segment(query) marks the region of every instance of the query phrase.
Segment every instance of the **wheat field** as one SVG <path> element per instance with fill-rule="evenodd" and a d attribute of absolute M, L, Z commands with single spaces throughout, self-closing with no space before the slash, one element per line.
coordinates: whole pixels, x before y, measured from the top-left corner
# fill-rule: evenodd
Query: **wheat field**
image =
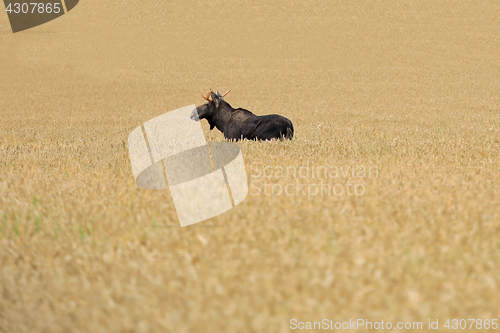
<path fill-rule="evenodd" d="M 105 1 L 87 0 L 58 20 L 12 35 L 6 14 L 0 16 L 0 332 L 294 332 L 291 322 L 367 320 L 373 322 L 423 322 L 423 329 L 395 329 L 391 331 L 427 331 L 429 321 L 439 321 L 439 331 L 454 331 L 443 326 L 448 319 L 500 319 L 500 25 L 498 1 L 439 0 L 265 1 Z M 232 90 L 226 99 L 233 107 L 244 107 L 258 114 L 278 113 L 294 121 L 295 139 L 289 142 L 239 142 L 247 169 L 249 195 L 238 207 L 204 222 L 181 229 L 169 191 L 144 190 L 135 186 L 126 143 L 130 131 L 153 117 L 190 104 L 202 105 L 199 87 Z M 207 141 L 223 141 L 223 135 L 202 122 Z M 318 191 L 325 184 L 344 193 Z M 337 331 L 371 331 L 364 326 Z M 467 331 L 491 331 L 468 326 Z M 291 184 L 288 195 L 280 190 Z"/>

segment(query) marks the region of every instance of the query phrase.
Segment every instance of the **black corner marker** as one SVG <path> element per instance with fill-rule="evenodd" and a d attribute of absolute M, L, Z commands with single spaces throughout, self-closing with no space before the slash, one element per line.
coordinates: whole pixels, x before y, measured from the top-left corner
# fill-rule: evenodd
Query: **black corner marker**
<path fill-rule="evenodd" d="M 68 12 L 72 9 L 78 4 L 79 0 L 65 0 L 66 8 Z"/>
<path fill-rule="evenodd" d="M 68 11 L 74 8 L 78 4 L 79 0 L 67 0 L 63 4 L 63 0 L 4 0 L 6 10 L 11 26 L 13 33 L 14 33 L 29 29 L 48 22 L 65 14 L 64 4 L 66 5 L 66 10 Z"/>

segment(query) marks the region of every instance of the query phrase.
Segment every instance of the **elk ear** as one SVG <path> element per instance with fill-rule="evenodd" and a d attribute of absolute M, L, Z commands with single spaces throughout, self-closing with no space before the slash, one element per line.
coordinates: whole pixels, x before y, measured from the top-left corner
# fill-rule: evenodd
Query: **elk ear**
<path fill-rule="evenodd" d="M 219 108 L 220 104 L 220 98 L 216 93 L 212 92 L 211 91 L 211 95 L 212 101 L 213 101 L 216 108 Z"/>
<path fill-rule="evenodd" d="M 223 97 L 223 95 L 219 92 L 221 91 L 217 90 L 217 95 L 220 96 L 218 97 L 222 99 Z"/>

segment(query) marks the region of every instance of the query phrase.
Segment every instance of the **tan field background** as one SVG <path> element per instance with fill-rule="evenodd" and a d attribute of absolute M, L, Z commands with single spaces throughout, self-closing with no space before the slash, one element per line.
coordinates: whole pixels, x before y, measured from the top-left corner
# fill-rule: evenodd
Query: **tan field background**
<path fill-rule="evenodd" d="M 107 1 L 85 0 L 61 19 L 12 35 L 6 14 L 0 14 L 0 332 L 290 332 L 290 319 L 306 322 L 326 319 L 343 322 L 360 318 L 375 322 L 422 322 L 426 332 L 429 320 L 439 320 L 440 332 L 447 319 L 500 319 L 500 18 L 500 1 L 455 0 L 364 1 L 153 1 L 147 0 Z M 246 200 L 231 211 L 191 227 L 180 228 L 169 191 L 140 190 L 134 183 L 126 143 L 131 130 L 153 117 L 190 104 L 202 104 L 199 88 L 233 89 L 225 99 L 235 107 L 244 107 L 258 114 L 279 113 L 293 120 L 296 136 L 293 142 L 239 142 L 247 167 L 248 180 L 284 185 L 292 183 L 318 184 L 318 178 L 289 175 L 268 178 L 258 173 L 265 168 L 312 166 L 374 168 L 379 172 L 362 178 L 351 174 L 324 180 L 332 184 L 364 184 L 364 195 L 258 195 L 252 188 Z M 208 140 L 223 140 L 223 135 L 202 122 Z"/>

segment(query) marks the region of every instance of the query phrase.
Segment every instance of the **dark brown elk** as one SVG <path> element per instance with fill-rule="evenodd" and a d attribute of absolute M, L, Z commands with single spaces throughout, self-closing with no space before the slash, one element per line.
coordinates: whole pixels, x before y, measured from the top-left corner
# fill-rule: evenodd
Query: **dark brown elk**
<path fill-rule="evenodd" d="M 208 102 L 194 109 L 191 119 L 195 120 L 207 119 L 211 130 L 215 127 L 222 132 L 227 140 L 236 140 L 246 139 L 253 140 L 292 139 L 294 134 L 293 124 L 290 120 L 280 115 L 275 114 L 258 116 L 247 110 L 242 108 L 234 109 L 223 99 L 229 92 L 222 94 L 218 91 L 214 92 L 210 90 L 206 97 L 201 90 L 202 97 Z"/>

